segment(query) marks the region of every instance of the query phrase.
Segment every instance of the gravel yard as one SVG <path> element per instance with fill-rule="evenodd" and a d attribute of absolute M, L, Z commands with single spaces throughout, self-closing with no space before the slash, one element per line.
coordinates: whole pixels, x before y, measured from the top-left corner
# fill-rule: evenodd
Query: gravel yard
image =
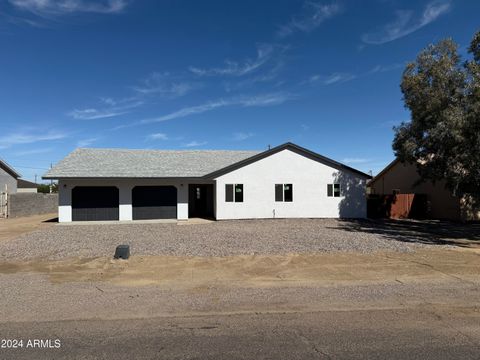
<path fill-rule="evenodd" d="M 279 219 L 271 220 L 218 221 L 206 224 L 188 225 L 181 226 L 174 224 L 157 223 L 141 224 L 83 225 L 53 226 L 24 235 L 11 240 L 0 242 L 0 259 L 4 260 L 37 258 L 56 259 L 68 257 L 93 257 L 113 255 L 115 247 L 120 244 L 130 244 L 132 253 L 136 255 L 214 256 L 262 254 L 263 255 L 275 254 L 351 251 L 365 253 L 376 251 L 396 251 L 405 252 L 429 245 L 407 242 L 410 240 L 360 230 L 346 231 L 345 227 L 349 222 L 332 219 Z"/>

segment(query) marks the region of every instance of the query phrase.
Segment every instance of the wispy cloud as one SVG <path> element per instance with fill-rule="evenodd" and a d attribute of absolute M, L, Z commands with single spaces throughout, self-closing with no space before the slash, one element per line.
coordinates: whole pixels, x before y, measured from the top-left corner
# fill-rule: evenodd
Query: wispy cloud
<path fill-rule="evenodd" d="M 36 15 L 44 17 L 54 16 L 77 13 L 96 13 L 109 14 L 122 12 L 127 5 L 127 1 L 123 0 L 86 1 L 84 0 L 8 0 L 14 7 L 20 10 L 27 11 Z"/>
<path fill-rule="evenodd" d="M 326 20 L 336 15 L 341 12 L 341 7 L 338 3 L 332 2 L 334 3 L 325 4 L 321 2 L 310 1 L 306 1 L 303 6 L 302 12 L 292 18 L 288 24 L 281 26 L 277 32 L 277 34 L 281 39 L 299 31 L 304 32 L 311 32 L 319 26 Z"/>
<path fill-rule="evenodd" d="M 167 135 L 168 134 L 162 133 L 152 133 L 147 136 L 147 140 L 167 140 L 169 139 Z"/>
<path fill-rule="evenodd" d="M 44 23 L 43 22 L 32 19 L 26 18 L 19 16 L 15 16 L 11 14 L 0 12 L 0 17 L 5 19 L 8 22 L 15 25 L 26 25 L 37 28 L 44 28 L 46 27 Z"/>
<path fill-rule="evenodd" d="M 15 155 L 20 156 L 26 156 L 40 154 L 48 153 L 53 151 L 53 148 L 40 148 L 36 149 L 33 149 L 15 152 Z"/>
<path fill-rule="evenodd" d="M 74 109 L 67 114 L 75 119 L 88 120 L 96 119 L 107 118 L 118 116 L 126 113 L 126 111 L 116 111 L 113 109 L 100 109 L 90 108 L 86 109 Z"/>
<path fill-rule="evenodd" d="M 345 158 L 341 161 L 344 163 L 349 164 L 362 164 L 371 162 L 371 159 L 363 158 Z"/>
<path fill-rule="evenodd" d="M 320 82 L 324 85 L 332 85 L 334 84 L 347 82 L 353 80 L 357 78 L 357 75 L 349 73 L 333 73 L 329 75 L 314 75 L 309 78 L 308 82 L 312 83 L 316 83 Z"/>
<path fill-rule="evenodd" d="M 413 11 L 409 10 L 400 10 L 396 11 L 396 19 L 392 22 L 386 25 L 381 29 L 375 32 L 367 33 L 362 36 L 362 41 L 367 44 L 380 45 L 401 38 L 414 32 L 429 24 L 450 10 L 451 6 L 450 1 L 434 1 L 427 4 L 420 17 L 415 17 Z"/>
<path fill-rule="evenodd" d="M 23 132 L 12 133 L 2 137 L 0 137 L 0 149 L 3 149 L 11 147 L 15 145 L 24 144 L 36 143 L 36 142 L 57 140 L 62 139 L 67 137 L 66 133 L 55 131 L 50 131 L 46 132 L 39 130 L 35 133 L 31 132 L 27 133 Z"/>
<path fill-rule="evenodd" d="M 192 115 L 208 112 L 216 109 L 233 106 L 250 107 L 272 106 L 281 104 L 294 97 L 290 94 L 280 93 L 274 93 L 270 94 L 264 94 L 248 97 L 238 97 L 226 99 L 220 99 L 199 105 L 182 108 L 182 109 L 154 118 L 142 120 L 139 124 L 143 124 L 167 121 Z"/>
<path fill-rule="evenodd" d="M 360 73 L 355 74 L 351 73 L 345 73 L 337 72 L 326 75 L 316 74 L 311 76 L 306 80 L 301 83 L 304 84 L 315 84 L 330 85 L 343 83 L 351 81 L 360 78 L 375 74 L 387 72 L 397 70 L 404 67 L 406 65 L 402 63 L 392 63 L 394 64 L 382 65 L 377 65 L 367 71 Z"/>
<path fill-rule="evenodd" d="M 368 72 L 369 74 L 382 73 L 391 71 L 406 67 L 404 63 L 392 63 L 394 64 L 384 65 L 378 65 L 374 67 Z"/>
<path fill-rule="evenodd" d="M 241 63 L 236 61 L 228 60 L 225 61 L 225 65 L 221 67 L 205 69 L 192 66 L 189 67 L 190 72 L 198 76 L 221 76 L 225 75 L 230 76 L 242 76 L 253 72 L 259 68 L 270 60 L 275 51 L 275 47 L 270 44 L 259 44 L 257 47 L 257 54 L 255 59 L 248 59 Z"/>
<path fill-rule="evenodd" d="M 75 109 L 67 113 L 67 115 L 75 119 L 80 120 L 90 120 L 108 118 L 115 117 L 123 115 L 127 113 L 132 109 L 140 106 L 145 102 L 136 98 L 131 98 L 120 100 L 115 100 L 111 98 L 102 98 L 101 100 L 104 105 L 103 107 L 95 108 Z"/>
<path fill-rule="evenodd" d="M 141 81 L 139 85 L 131 87 L 132 94 L 128 97 L 117 99 L 113 97 L 101 97 L 99 106 L 82 109 L 75 109 L 68 112 L 67 115 L 75 119 L 82 120 L 90 120 L 117 117 L 128 113 L 134 109 L 152 101 L 157 97 L 172 99 L 183 96 L 195 89 L 201 86 L 198 82 L 191 82 L 184 80 L 179 76 L 175 76 L 167 72 L 164 73 L 154 72 Z"/>
<path fill-rule="evenodd" d="M 194 89 L 199 87 L 199 84 L 184 80 L 167 72 L 163 73 L 155 72 L 142 81 L 141 85 L 133 87 L 134 91 L 142 95 L 157 95 L 172 98 L 180 97 L 185 95 Z"/>
<path fill-rule="evenodd" d="M 233 134 L 233 140 L 236 141 L 243 141 L 248 139 L 254 136 L 255 136 L 255 134 L 250 132 L 237 132 Z"/>
<path fill-rule="evenodd" d="M 77 142 L 76 146 L 82 148 L 82 147 L 86 147 L 96 142 L 101 138 L 98 137 L 92 137 L 90 138 L 82 139 Z"/>
<path fill-rule="evenodd" d="M 207 144 L 207 142 L 205 141 L 194 141 L 196 140 L 192 141 L 183 145 L 185 147 L 199 147 Z"/>

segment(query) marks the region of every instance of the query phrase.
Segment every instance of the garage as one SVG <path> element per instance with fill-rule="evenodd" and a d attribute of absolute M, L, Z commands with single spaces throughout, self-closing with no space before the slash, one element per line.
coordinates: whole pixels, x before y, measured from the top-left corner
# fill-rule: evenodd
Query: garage
<path fill-rule="evenodd" d="M 95 187 L 89 186 L 81 186 L 72 188 L 72 221 L 96 221 L 119 220 L 119 191 L 117 187 L 105 187 L 99 186 Z"/>
<path fill-rule="evenodd" d="M 156 219 L 177 219 L 177 189 L 173 186 L 137 186 L 133 188 L 132 193 L 133 220 Z"/>

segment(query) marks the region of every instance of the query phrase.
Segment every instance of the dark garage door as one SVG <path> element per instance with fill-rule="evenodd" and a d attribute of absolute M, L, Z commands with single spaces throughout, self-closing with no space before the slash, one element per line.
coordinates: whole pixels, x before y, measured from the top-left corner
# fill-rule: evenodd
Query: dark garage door
<path fill-rule="evenodd" d="M 132 193 L 133 217 L 134 220 L 147 219 L 177 219 L 177 189 L 173 186 L 138 186 L 133 188 Z"/>
<path fill-rule="evenodd" d="M 119 220 L 119 190 L 115 187 L 74 187 L 72 191 L 72 221 L 92 221 L 115 220 Z"/>

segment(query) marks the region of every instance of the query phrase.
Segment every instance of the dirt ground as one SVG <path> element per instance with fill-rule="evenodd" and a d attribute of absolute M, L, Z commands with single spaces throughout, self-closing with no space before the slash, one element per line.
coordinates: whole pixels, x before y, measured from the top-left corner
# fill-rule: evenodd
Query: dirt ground
<path fill-rule="evenodd" d="M 39 260 L 29 261 L 4 262 L 0 264 L 0 274 L 33 273 L 45 275 L 54 285 L 69 282 L 107 282 L 113 285 L 133 287 L 153 285 L 162 288 L 193 288 L 212 285 L 246 287 L 305 286 L 324 286 L 345 285 L 357 283 L 368 284 L 391 282 L 428 281 L 439 279 L 461 279 L 467 281 L 476 280 L 480 274 L 480 251 L 460 249 L 421 249 L 412 253 L 382 252 L 367 254 L 350 253 L 322 254 L 260 255 L 217 257 L 145 256 L 133 256 L 128 260 L 115 260 L 106 257 L 92 258 L 73 258 L 61 260 L 43 261 Z"/>
<path fill-rule="evenodd" d="M 33 231 L 51 226 L 56 223 L 57 213 L 52 213 L 50 214 L 44 214 L 18 218 L 0 219 L 0 241 L 13 239 L 19 236 Z"/>
<path fill-rule="evenodd" d="M 175 358 L 199 358 L 222 359 L 226 356 L 233 359 L 269 358 L 304 359 L 332 358 L 385 359 L 421 358 L 426 359 L 478 359 L 480 339 L 480 250 L 467 244 L 448 242 L 447 246 L 430 245 L 433 238 L 423 225 L 399 223 L 382 226 L 363 222 L 335 232 L 343 238 L 345 233 L 358 234 L 358 246 L 381 237 L 394 242 L 408 230 L 426 235 L 411 237 L 412 241 L 431 242 L 422 246 L 412 246 L 412 251 L 394 251 L 384 247 L 370 252 L 353 251 L 232 254 L 227 256 L 141 255 L 137 251 L 127 260 L 113 260 L 111 256 L 63 256 L 56 259 L 7 257 L 0 264 L 0 327 L 3 337 L 15 339 L 61 339 L 61 349 L 19 349 L 0 350 L 0 358 L 19 359 L 81 358 L 85 359 L 108 358 L 128 359 Z M 0 228 L 3 239 L 52 225 L 39 219 L 13 219 L 7 228 Z M 51 236 L 53 227 L 5 242 L 13 247 Z M 82 226 L 73 228 L 58 226 L 61 231 L 76 229 L 80 243 L 89 227 Z M 467 240 L 476 245 L 479 236 L 476 230 Z M 164 227 L 174 231 L 187 228 L 197 231 L 194 225 L 190 227 Z M 52 251 L 58 251 L 56 242 L 48 242 Z M 92 244 L 105 238 L 92 235 Z M 465 232 L 458 230 L 456 237 L 463 240 Z M 208 225 L 198 225 L 208 236 Z M 151 235 L 152 247 L 160 237 Z M 433 241 L 443 240 L 443 233 Z M 121 235 L 122 227 L 114 227 Z M 27 254 L 36 254 L 29 247 Z M 69 237 L 57 237 L 64 241 Z"/>

